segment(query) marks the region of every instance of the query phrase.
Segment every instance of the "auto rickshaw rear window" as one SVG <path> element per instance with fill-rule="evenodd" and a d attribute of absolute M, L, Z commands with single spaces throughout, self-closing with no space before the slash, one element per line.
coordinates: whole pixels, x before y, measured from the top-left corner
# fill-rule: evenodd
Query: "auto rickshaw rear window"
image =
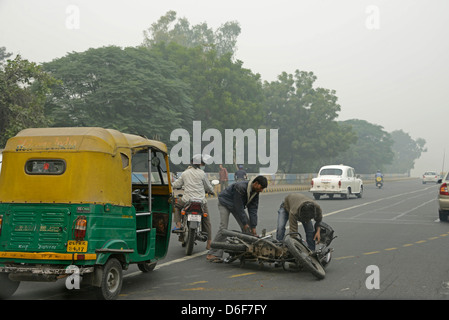
<path fill-rule="evenodd" d="M 65 161 L 61 160 L 49 159 L 31 159 L 26 162 L 25 167 L 25 173 L 32 175 L 60 175 L 64 173 L 66 169 L 66 165 Z"/>

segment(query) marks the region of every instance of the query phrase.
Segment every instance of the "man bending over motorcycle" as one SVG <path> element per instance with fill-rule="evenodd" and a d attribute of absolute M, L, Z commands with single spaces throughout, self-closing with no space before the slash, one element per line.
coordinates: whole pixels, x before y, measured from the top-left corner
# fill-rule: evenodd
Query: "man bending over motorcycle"
<path fill-rule="evenodd" d="M 220 230 L 229 228 L 228 227 L 230 213 L 233 215 L 243 232 L 250 233 L 257 236 L 256 229 L 258 217 L 258 213 L 259 193 L 263 191 L 268 185 L 267 179 L 263 176 L 258 176 L 250 181 L 242 181 L 232 184 L 219 194 L 218 199 L 218 207 L 220 215 L 220 223 L 219 230 L 214 239 L 215 242 L 223 242 L 227 239 Z M 219 249 L 213 249 L 208 252 L 207 260 L 214 262 L 222 262 L 223 250 Z M 248 215 L 244 212 L 246 207 Z"/>
<path fill-rule="evenodd" d="M 180 178 L 173 183 L 173 188 L 178 189 L 184 186 L 184 192 L 182 198 L 175 204 L 174 221 L 176 225 L 174 229 L 175 232 L 181 229 L 181 217 L 180 212 L 184 206 L 188 203 L 190 199 L 201 199 L 203 203 L 203 211 L 209 213 L 205 196 L 205 193 L 214 194 L 214 190 L 207 177 L 204 171 L 205 164 L 211 156 L 201 155 L 195 155 L 192 159 L 192 163 L 182 174 Z M 210 249 L 210 245 L 212 236 L 211 225 L 209 215 L 208 215 L 202 219 L 202 230 L 207 233 L 208 237 L 206 249 Z"/>
<path fill-rule="evenodd" d="M 309 249 L 315 250 L 315 241 L 320 242 L 320 229 L 319 225 L 322 220 L 322 211 L 319 205 L 315 201 L 300 193 L 292 193 L 287 195 L 281 204 L 278 211 L 278 215 L 276 239 L 282 241 L 285 235 L 285 228 L 288 220 L 290 229 L 290 233 L 298 233 L 298 222 L 301 222 L 304 228 L 306 235 L 306 239 Z M 312 219 L 316 220 L 315 221 L 316 232 L 313 224 Z"/>

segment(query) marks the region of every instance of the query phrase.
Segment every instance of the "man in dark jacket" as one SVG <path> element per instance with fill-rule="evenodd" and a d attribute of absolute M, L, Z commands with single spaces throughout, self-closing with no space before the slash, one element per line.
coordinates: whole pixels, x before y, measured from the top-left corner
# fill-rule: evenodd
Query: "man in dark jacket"
<path fill-rule="evenodd" d="M 220 214 L 220 225 L 219 230 L 214 240 L 216 242 L 224 242 L 226 238 L 220 230 L 228 228 L 230 214 L 232 214 L 241 228 L 242 232 L 250 233 L 256 236 L 257 217 L 259 198 L 259 194 L 268 184 L 267 179 L 263 176 L 258 176 L 250 181 L 243 181 L 232 184 L 219 194 L 218 199 L 218 207 Z M 215 262 L 221 262 L 223 251 L 221 250 L 213 249 L 208 252 L 207 260 Z M 248 215 L 244 212 L 246 207 Z"/>
<path fill-rule="evenodd" d="M 238 169 L 235 173 L 234 175 L 234 179 L 236 182 L 243 181 L 247 180 L 247 174 L 245 170 L 243 169 L 243 165 L 239 165 Z"/>
<path fill-rule="evenodd" d="M 276 239 L 280 241 L 284 240 L 285 228 L 288 220 L 290 229 L 290 233 L 298 233 L 298 222 L 302 222 L 306 235 L 306 239 L 308 246 L 311 250 L 315 250 L 315 239 L 318 243 L 320 239 L 320 229 L 319 225 L 322 220 L 322 211 L 319 205 L 315 201 L 300 193 L 291 193 L 286 196 L 278 211 L 278 217 Z M 315 220 L 315 229 L 313 225 L 312 219 Z"/>

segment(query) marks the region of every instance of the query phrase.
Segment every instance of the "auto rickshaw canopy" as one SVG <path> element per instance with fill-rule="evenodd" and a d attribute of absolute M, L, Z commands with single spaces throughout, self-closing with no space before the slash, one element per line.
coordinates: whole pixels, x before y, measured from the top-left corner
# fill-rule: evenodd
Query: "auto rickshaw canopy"
<path fill-rule="evenodd" d="M 154 147 L 167 154 L 167 148 L 165 144 L 159 141 L 154 140 L 150 140 L 141 136 L 123 133 L 113 129 L 107 129 L 96 127 L 71 127 L 69 128 L 33 128 L 22 130 L 14 137 L 8 140 L 4 152 L 25 151 L 60 151 L 75 152 L 73 151 L 99 152 L 115 154 L 118 148 L 126 148 L 133 149 L 143 147 Z"/>
<path fill-rule="evenodd" d="M 73 128 L 36 128 L 26 129 L 20 132 L 14 138 L 9 139 L 3 152 L 3 164 L 0 179 L 0 202 L 29 203 L 107 203 L 126 206 L 131 206 L 131 160 L 134 153 L 144 149 L 151 148 L 167 154 L 167 148 L 164 143 L 135 135 L 122 133 L 116 130 L 93 127 L 75 127 Z M 48 160 L 61 161 L 65 166 L 63 172 L 58 174 L 31 174 L 26 170 L 32 161 Z"/>

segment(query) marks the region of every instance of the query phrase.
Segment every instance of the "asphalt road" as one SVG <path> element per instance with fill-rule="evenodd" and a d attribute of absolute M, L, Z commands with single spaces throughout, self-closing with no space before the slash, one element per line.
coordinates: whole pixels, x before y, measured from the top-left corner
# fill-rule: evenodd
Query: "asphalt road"
<path fill-rule="evenodd" d="M 325 221 L 333 227 L 338 237 L 332 244 L 334 248 L 333 259 L 326 271 L 326 278 L 318 281 L 308 271 L 290 272 L 268 264 L 261 266 L 255 263 L 247 263 L 242 266 L 237 262 L 230 264 L 206 262 L 205 243 L 200 243 L 195 247 L 193 256 L 186 257 L 176 236 L 172 236 L 168 255 L 161 261 L 153 272 L 143 274 L 134 265 L 126 272 L 120 300 L 178 300 L 187 305 L 195 301 L 199 303 L 203 300 L 229 301 L 270 300 L 310 299 L 365 300 L 389 300 L 393 299 L 420 300 L 449 299 L 449 223 L 438 222 L 437 185 L 431 184 L 423 185 L 419 179 L 394 182 L 386 182 L 383 189 L 377 189 L 371 184 L 365 185 L 365 191 L 361 200 L 355 197 L 345 200 L 336 197 L 332 200 L 324 198 L 318 201 L 323 210 Z M 76 300 L 93 298 L 90 288 L 78 290 L 66 290 L 64 279 L 53 283 L 22 283 L 12 299 Z M 258 233 L 264 228 L 269 232 L 276 229 L 277 208 L 287 193 L 262 193 L 260 199 Z M 214 235 L 219 224 L 217 198 L 208 200 Z M 234 221 L 229 229 L 238 229 Z"/>

